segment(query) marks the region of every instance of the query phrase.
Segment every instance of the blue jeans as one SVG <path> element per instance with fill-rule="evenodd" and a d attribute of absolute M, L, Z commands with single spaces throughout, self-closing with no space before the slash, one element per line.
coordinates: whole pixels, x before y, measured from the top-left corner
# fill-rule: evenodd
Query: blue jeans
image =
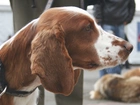
<path fill-rule="evenodd" d="M 113 25 L 103 24 L 102 27 L 105 31 L 110 32 L 115 35 L 124 39 L 125 39 L 124 26 L 125 25 Z M 112 74 L 116 73 L 117 74 L 121 74 L 122 66 L 123 65 L 118 65 L 114 67 L 101 70 L 100 71 L 100 77 L 101 77 L 106 74 Z"/>

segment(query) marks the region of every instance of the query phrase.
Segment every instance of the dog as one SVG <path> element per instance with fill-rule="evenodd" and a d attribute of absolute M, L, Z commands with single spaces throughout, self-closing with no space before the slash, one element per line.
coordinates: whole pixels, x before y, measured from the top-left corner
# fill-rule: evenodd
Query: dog
<path fill-rule="evenodd" d="M 1 92 L 0 105 L 37 105 L 37 100 L 39 93 L 37 87 L 41 85 L 47 90 L 54 93 L 58 94 L 69 95 L 73 90 L 74 86 L 78 80 L 80 73 L 80 69 L 97 70 L 108 67 L 114 66 L 125 61 L 131 52 L 133 47 L 130 43 L 124 40 L 106 32 L 99 26 L 96 23 L 93 17 L 86 11 L 82 9 L 75 7 L 60 7 L 52 8 L 43 12 L 39 18 L 34 20 L 28 24 L 20 30 L 11 38 L 0 46 L 0 57 L 2 68 L 1 74 L 5 76 L 1 76 L 2 80 L 0 90 Z"/>
<path fill-rule="evenodd" d="M 132 69 L 123 74 L 125 78 L 129 78 L 135 76 L 136 76 L 140 77 L 140 68 L 135 68 L 133 69 Z"/>
<path fill-rule="evenodd" d="M 138 68 L 130 70 L 129 71 L 121 75 L 117 74 L 108 74 L 100 78 L 94 85 L 94 90 L 90 92 L 90 98 L 93 99 L 110 99 L 112 100 L 125 102 L 129 103 L 136 102 L 134 103 L 140 102 L 140 69 Z"/>

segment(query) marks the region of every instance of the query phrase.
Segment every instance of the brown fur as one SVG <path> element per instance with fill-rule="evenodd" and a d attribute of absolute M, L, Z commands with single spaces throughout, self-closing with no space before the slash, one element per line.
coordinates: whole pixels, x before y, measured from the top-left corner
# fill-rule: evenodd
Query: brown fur
<path fill-rule="evenodd" d="M 131 77 L 136 76 L 140 77 L 140 68 L 135 68 L 133 69 L 132 69 L 123 74 L 126 78 L 130 78 Z"/>
<path fill-rule="evenodd" d="M 91 98 L 94 99 L 106 99 L 104 98 L 111 99 L 116 101 L 131 102 L 140 102 L 140 76 L 139 78 L 140 74 L 140 70 L 138 67 L 137 69 L 131 70 L 130 70 L 123 75 L 122 76 L 117 74 L 108 74 L 99 79 L 94 85 L 94 90 L 90 92 Z"/>

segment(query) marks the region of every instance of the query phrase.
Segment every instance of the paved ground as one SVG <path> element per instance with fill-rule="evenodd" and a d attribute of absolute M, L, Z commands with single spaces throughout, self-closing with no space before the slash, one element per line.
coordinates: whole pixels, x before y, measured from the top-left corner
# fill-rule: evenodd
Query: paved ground
<path fill-rule="evenodd" d="M 89 71 L 84 71 L 84 87 L 83 94 L 84 92 L 83 96 L 84 100 L 83 101 L 83 105 L 140 105 L 140 103 L 130 103 L 132 104 L 128 103 L 116 102 L 108 100 L 91 100 L 89 97 L 89 93 L 92 89 L 93 91 L 93 85 L 95 82 L 99 77 L 99 72 L 97 71 L 91 71 L 93 72 Z M 54 94 L 46 91 L 45 94 L 45 105 L 56 105 L 55 103 Z M 122 73 L 126 72 L 128 70 L 124 68 L 122 71 Z M 131 68 L 133 68 L 140 67 L 140 66 L 131 66 Z"/>

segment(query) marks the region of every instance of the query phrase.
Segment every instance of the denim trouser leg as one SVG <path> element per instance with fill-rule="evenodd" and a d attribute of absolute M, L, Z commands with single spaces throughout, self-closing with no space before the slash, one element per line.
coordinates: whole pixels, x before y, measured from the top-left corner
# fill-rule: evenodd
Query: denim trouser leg
<path fill-rule="evenodd" d="M 114 67 L 101 70 L 100 71 L 100 77 L 101 77 L 106 74 L 115 74 L 113 73 L 117 74 L 121 74 L 122 65 L 118 65 Z"/>
<path fill-rule="evenodd" d="M 106 74 L 107 74 L 107 73 L 106 69 L 101 70 L 99 71 L 100 75 L 100 77 L 101 77 Z"/>
<path fill-rule="evenodd" d="M 108 32 L 113 34 L 123 39 L 125 39 L 124 26 L 125 25 L 114 25 L 116 26 L 113 25 L 103 24 L 103 29 Z"/>
<path fill-rule="evenodd" d="M 113 73 L 121 74 L 121 72 L 122 66 L 120 65 L 119 65 L 115 66 L 116 67 L 106 69 L 108 73 L 114 74 Z"/>

